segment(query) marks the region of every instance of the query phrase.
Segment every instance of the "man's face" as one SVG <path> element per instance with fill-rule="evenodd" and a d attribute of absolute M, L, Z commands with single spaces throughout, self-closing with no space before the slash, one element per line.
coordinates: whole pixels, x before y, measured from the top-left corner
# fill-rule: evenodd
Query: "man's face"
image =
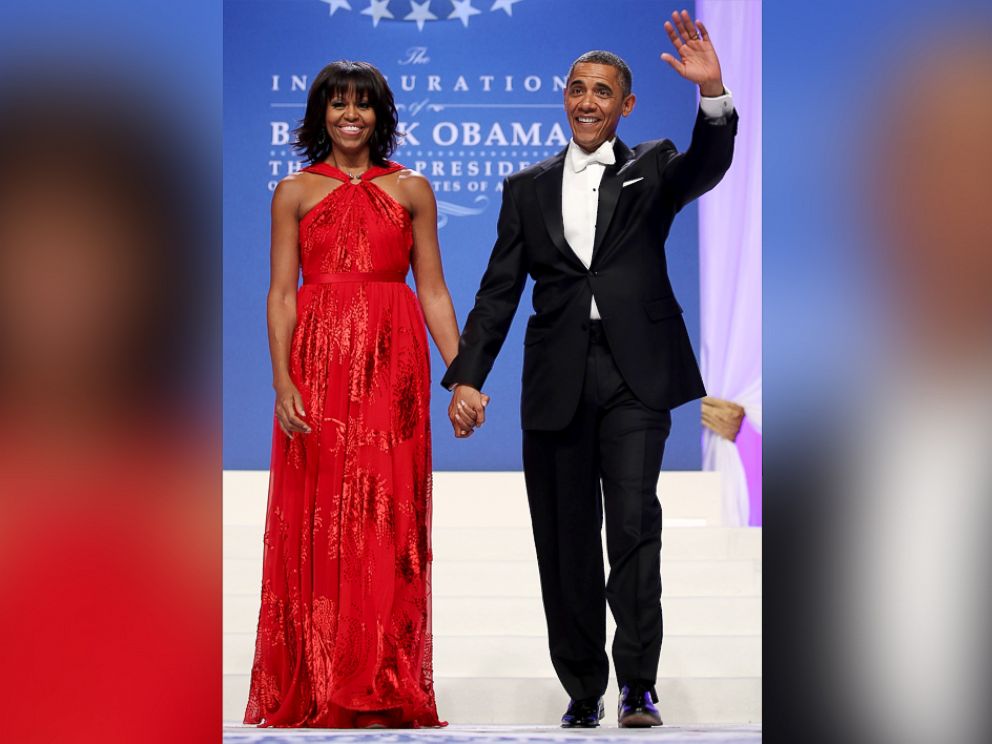
<path fill-rule="evenodd" d="M 593 152 L 604 142 L 614 137 L 621 116 L 627 116 L 634 107 L 635 97 L 632 93 L 624 97 L 618 70 L 613 66 L 596 63 L 578 63 L 572 71 L 564 95 L 565 108 L 574 140 L 584 151 Z"/>

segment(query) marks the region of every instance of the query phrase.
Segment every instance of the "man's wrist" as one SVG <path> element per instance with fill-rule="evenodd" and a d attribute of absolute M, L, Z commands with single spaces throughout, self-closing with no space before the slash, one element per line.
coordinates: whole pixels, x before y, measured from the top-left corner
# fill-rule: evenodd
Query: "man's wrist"
<path fill-rule="evenodd" d="M 700 85 L 700 93 L 701 97 L 714 98 L 724 95 L 727 91 L 721 82 L 708 82 Z"/>
<path fill-rule="evenodd" d="M 733 94 L 724 86 L 723 91 L 721 95 L 715 96 L 706 96 L 701 94 L 699 102 L 699 106 L 702 113 L 706 118 L 712 122 L 726 122 L 727 117 L 731 115 L 734 109 Z"/>

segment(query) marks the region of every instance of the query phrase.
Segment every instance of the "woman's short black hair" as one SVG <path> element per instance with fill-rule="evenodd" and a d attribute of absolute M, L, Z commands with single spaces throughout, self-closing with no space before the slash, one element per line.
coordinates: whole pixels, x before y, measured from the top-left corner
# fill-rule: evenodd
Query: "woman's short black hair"
<path fill-rule="evenodd" d="M 326 65 L 315 78 L 310 88 L 304 117 L 294 133 L 296 138 L 293 146 L 311 164 L 324 160 L 331 151 L 331 143 L 326 130 L 326 111 L 328 103 L 336 97 L 344 97 L 352 93 L 358 102 L 367 100 L 375 112 L 376 122 L 373 133 L 369 141 L 370 159 L 376 165 L 385 166 L 389 157 L 397 146 L 398 117 L 392 93 L 385 79 L 379 70 L 367 62 L 339 60 Z"/>

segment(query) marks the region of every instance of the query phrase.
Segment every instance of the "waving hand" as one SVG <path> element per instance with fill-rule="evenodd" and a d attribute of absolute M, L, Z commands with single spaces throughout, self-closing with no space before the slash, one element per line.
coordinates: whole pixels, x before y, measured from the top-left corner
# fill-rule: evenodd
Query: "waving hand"
<path fill-rule="evenodd" d="M 683 10 L 680 15 L 677 11 L 672 13 L 672 21 L 666 21 L 664 27 L 679 57 L 663 52 L 660 57 L 684 78 L 699 85 L 702 96 L 713 97 L 722 95 L 724 91 L 721 69 L 718 58 L 705 26 L 698 20 L 692 21 L 687 11 Z"/>

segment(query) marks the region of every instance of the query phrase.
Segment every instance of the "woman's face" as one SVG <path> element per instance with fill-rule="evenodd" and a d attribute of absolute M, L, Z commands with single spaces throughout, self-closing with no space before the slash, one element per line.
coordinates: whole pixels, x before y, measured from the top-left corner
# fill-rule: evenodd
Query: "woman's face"
<path fill-rule="evenodd" d="M 376 120 L 375 110 L 367 98 L 357 99 L 354 91 L 343 94 L 334 94 L 328 101 L 325 119 L 325 123 L 332 145 L 333 152 L 355 153 L 368 148 L 368 143 L 374 131 Z"/>

